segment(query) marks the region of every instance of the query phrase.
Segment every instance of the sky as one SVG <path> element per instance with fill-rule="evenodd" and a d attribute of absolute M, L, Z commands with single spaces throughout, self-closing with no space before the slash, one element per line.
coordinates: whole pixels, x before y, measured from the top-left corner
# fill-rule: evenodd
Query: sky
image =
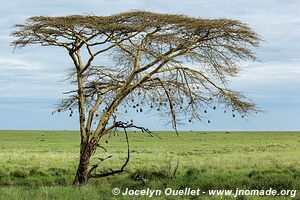
<path fill-rule="evenodd" d="M 249 1 L 241 0 L 175 0 L 171 1 L 145 0 L 93 0 L 85 1 L 73 0 L 51 1 L 29 0 L 0 0 L 0 98 L 0 129 L 78 130 L 78 121 L 76 117 L 69 118 L 67 113 L 51 115 L 53 109 L 58 101 L 65 96 L 62 93 L 70 89 L 68 82 L 63 81 L 72 64 L 64 50 L 59 48 L 34 46 L 14 51 L 10 43 L 13 39 L 9 34 L 14 30 L 13 26 L 17 23 L 23 23 L 27 17 L 42 15 L 47 16 L 59 16 L 76 14 L 109 15 L 130 10 L 145 10 L 155 12 L 181 14 L 195 17 L 208 18 L 227 18 L 236 19 L 246 23 L 264 39 L 259 48 L 254 49 L 260 61 L 252 63 L 248 62 L 242 63 L 243 70 L 238 77 L 231 80 L 230 87 L 240 91 L 255 102 L 264 112 L 252 115 L 244 119 L 238 117 L 234 118 L 229 114 L 225 114 L 220 111 L 209 111 L 202 122 L 194 122 L 181 126 L 179 130 L 250 130 L 280 131 L 289 130 L 300 130 L 300 4 L 300 0 L 253 0 Z M 173 130 L 158 115 L 151 114 L 147 115 L 142 114 L 131 116 L 142 125 L 157 130 Z M 205 123 L 207 118 L 211 120 L 210 124 Z"/>

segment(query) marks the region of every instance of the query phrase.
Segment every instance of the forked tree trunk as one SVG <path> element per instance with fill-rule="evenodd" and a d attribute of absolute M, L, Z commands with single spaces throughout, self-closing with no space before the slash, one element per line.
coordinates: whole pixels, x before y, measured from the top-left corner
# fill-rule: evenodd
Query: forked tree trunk
<path fill-rule="evenodd" d="M 90 145 L 82 142 L 81 145 L 79 165 L 78 165 L 76 174 L 75 178 L 73 182 L 73 185 L 83 185 L 87 183 L 88 179 L 88 172 L 91 158 L 92 154 L 92 149 Z"/>

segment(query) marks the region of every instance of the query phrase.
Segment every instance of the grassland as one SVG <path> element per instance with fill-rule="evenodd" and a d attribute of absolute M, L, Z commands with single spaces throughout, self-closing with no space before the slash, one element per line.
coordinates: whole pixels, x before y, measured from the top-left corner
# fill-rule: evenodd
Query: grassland
<path fill-rule="evenodd" d="M 127 169 L 127 173 L 99 180 L 91 180 L 87 186 L 76 188 L 71 185 L 78 159 L 79 143 L 79 134 L 74 131 L 0 131 L 0 199 L 98 199 L 134 199 L 134 197 L 122 196 L 112 196 L 111 191 L 113 187 L 137 189 L 145 188 L 162 189 L 169 187 L 177 189 L 188 187 L 204 190 L 213 189 L 233 189 L 237 188 L 254 189 L 296 189 L 300 192 L 300 132 L 181 132 L 178 136 L 170 132 L 159 132 L 161 139 L 137 132 L 130 132 L 131 159 Z M 107 148 L 108 154 L 100 149 L 96 152 L 93 163 L 97 162 L 97 158 L 112 155 L 111 159 L 103 162 L 102 169 L 119 168 L 126 157 L 126 144 L 122 132 L 104 139 L 109 142 L 102 144 Z M 206 196 L 194 197 L 184 196 L 176 199 L 221 199 L 221 197 L 210 197 Z M 251 197 L 241 196 L 237 199 L 274 199 L 274 197 Z M 177 198 L 162 196 L 151 199 L 175 199 Z M 290 199 L 290 197 L 276 197 L 276 199 Z M 237 198 L 223 196 L 223 199 L 235 199 Z M 294 199 L 300 199 L 299 193 Z M 145 197 L 139 197 L 136 199 L 148 199 Z"/>

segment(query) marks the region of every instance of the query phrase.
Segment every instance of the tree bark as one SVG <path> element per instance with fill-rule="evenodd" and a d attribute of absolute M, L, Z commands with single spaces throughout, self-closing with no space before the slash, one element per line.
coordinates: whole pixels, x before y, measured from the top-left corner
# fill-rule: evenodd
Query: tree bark
<path fill-rule="evenodd" d="M 83 185 L 87 183 L 88 179 L 88 171 L 92 154 L 92 150 L 91 146 L 89 142 L 89 135 L 85 128 L 85 101 L 83 93 L 83 80 L 82 71 L 83 65 L 79 48 L 75 53 L 71 52 L 70 51 L 70 56 L 71 56 L 73 60 L 77 70 L 77 75 L 78 97 L 78 108 L 79 112 L 80 132 L 81 136 L 80 151 L 80 156 L 76 174 L 75 178 L 73 182 L 73 185 Z"/>
<path fill-rule="evenodd" d="M 92 150 L 91 146 L 87 143 L 82 142 L 81 145 L 80 150 L 80 156 L 79 163 L 74 181 L 73 180 L 73 185 L 80 185 L 78 186 L 84 185 L 87 183 L 88 179 L 88 172 L 91 158 L 92 154 Z"/>

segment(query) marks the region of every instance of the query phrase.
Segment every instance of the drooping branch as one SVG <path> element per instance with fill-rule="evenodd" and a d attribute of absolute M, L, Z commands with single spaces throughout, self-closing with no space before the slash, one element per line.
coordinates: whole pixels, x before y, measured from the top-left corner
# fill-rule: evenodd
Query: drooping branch
<path fill-rule="evenodd" d="M 114 127 L 116 129 L 120 128 L 123 129 L 125 136 L 127 147 L 127 156 L 125 161 L 121 167 L 119 168 L 121 169 L 113 170 L 115 169 L 110 169 L 110 171 L 105 172 L 98 174 L 96 173 L 96 169 L 99 167 L 102 162 L 110 158 L 111 158 L 111 156 L 105 157 L 107 158 L 100 159 L 100 163 L 96 164 L 92 166 L 88 173 L 88 178 L 101 178 L 124 172 L 127 165 L 130 159 L 130 149 L 128 136 L 127 129 L 132 128 L 133 128 L 143 131 L 141 132 L 146 132 L 153 136 L 153 133 L 147 129 L 143 127 L 137 126 L 132 123 L 126 123 L 119 121 L 118 121 L 114 123 L 113 127 L 107 129 L 107 131 L 111 131 Z"/>
<path fill-rule="evenodd" d="M 177 127 L 176 118 L 176 114 L 174 110 L 174 101 L 172 96 L 170 92 L 167 88 L 164 83 L 160 78 L 156 78 L 160 83 L 163 88 L 163 90 L 164 90 L 168 100 L 170 108 L 170 110 L 172 118 L 172 124 L 176 133 L 178 134 Z"/>

